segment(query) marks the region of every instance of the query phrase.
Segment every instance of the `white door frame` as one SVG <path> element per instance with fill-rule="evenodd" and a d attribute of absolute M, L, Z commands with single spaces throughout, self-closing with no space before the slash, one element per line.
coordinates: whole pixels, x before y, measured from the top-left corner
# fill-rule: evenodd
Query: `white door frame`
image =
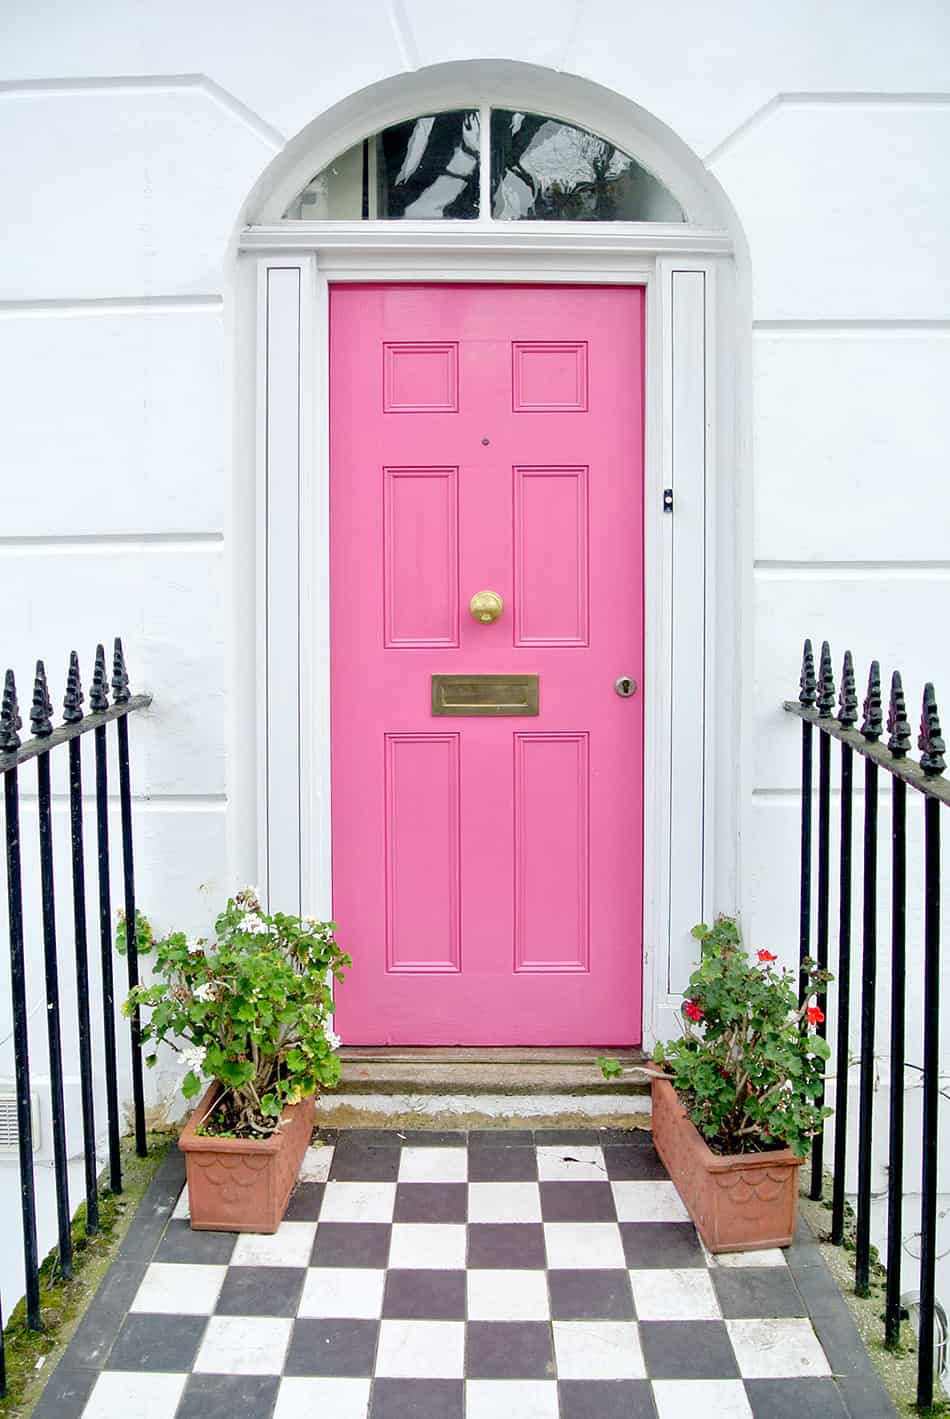
<path fill-rule="evenodd" d="M 734 520 L 720 506 L 731 495 L 720 472 L 733 464 L 735 413 L 729 335 L 735 325 L 733 267 L 728 237 L 720 230 L 611 223 L 610 228 L 532 223 L 475 232 L 465 223 L 294 223 L 248 228 L 241 237 L 246 299 L 256 310 L 256 352 L 252 370 L 256 416 L 255 466 L 257 710 L 257 839 L 260 884 L 273 906 L 330 916 L 332 898 L 330 861 L 328 295 L 330 281 L 640 284 L 646 291 L 644 500 L 645 643 L 643 1013 L 644 1043 L 671 1035 L 693 957 L 692 925 L 733 901 L 738 864 L 737 746 L 716 733 L 716 707 L 735 701 L 738 645 L 730 615 L 739 578 Z M 673 514 L 663 510 L 665 488 L 673 491 Z"/>

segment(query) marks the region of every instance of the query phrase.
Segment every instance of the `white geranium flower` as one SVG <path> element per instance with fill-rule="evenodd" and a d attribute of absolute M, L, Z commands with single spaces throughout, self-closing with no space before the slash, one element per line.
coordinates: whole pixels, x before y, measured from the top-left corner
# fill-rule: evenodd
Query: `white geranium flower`
<path fill-rule="evenodd" d="M 215 981 L 208 981 L 196 986 L 193 992 L 194 999 L 203 1002 L 208 1002 L 214 998 L 217 984 Z"/>
<path fill-rule="evenodd" d="M 186 943 L 188 952 L 193 955 L 203 954 L 203 944 L 196 938 L 189 938 Z"/>
<path fill-rule="evenodd" d="M 341 1036 L 334 1031 L 329 1023 L 326 1023 L 324 1027 L 325 1038 L 332 1052 L 339 1049 L 342 1043 Z"/>
<path fill-rule="evenodd" d="M 306 914 L 303 918 L 304 923 L 309 926 L 315 926 L 319 924 L 319 920 L 314 914 Z"/>
<path fill-rule="evenodd" d="M 187 1068 L 196 1072 L 201 1072 L 203 1068 L 206 1055 L 205 1047 L 195 1046 L 183 1051 L 183 1059 Z"/>
<path fill-rule="evenodd" d="M 251 934 L 261 935 L 271 934 L 272 928 L 255 912 L 248 910 L 238 923 L 238 930 Z"/>

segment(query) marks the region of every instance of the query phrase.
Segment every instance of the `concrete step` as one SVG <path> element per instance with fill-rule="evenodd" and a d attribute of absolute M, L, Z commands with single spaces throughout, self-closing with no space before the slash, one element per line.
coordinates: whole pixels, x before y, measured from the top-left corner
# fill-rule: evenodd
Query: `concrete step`
<path fill-rule="evenodd" d="M 598 1051 L 573 1049 L 385 1049 L 351 1047 L 340 1050 L 342 1069 L 339 1089 L 348 1093 L 436 1094 L 440 1093 L 514 1095 L 530 1094 L 603 1095 L 648 1094 L 649 1083 L 633 1075 L 605 1081 L 597 1065 Z M 646 1062 L 642 1051 L 626 1050 L 613 1054 L 625 1064 L 637 1065 Z"/>
<path fill-rule="evenodd" d="M 597 1049 L 348 1047 L 340 1050 L 342 1070 L 339 1088 L 319 1098 L 317 1127 L 377 1127 L 403 1129 L 451 1129 L 541 1127 L 650 1127 L 649 1083 L 635 1075 L 605 1081 L 596 1063 Z M 642 1065 L 647 1059 L 640 1050 L 604 1050 L 628 1065 Z"/>

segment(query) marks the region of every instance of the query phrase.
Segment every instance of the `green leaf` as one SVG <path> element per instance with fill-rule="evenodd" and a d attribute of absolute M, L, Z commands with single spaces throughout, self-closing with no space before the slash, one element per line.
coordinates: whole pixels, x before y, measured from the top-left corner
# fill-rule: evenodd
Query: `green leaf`
<path fill-rule="evenodd" d="M 196 1097 L 201 1091 L 202 1084 L 200 1078 L 193 1070 L 189 1070 L 182 1082 L 182 1093 L 187 1100 Z"/>

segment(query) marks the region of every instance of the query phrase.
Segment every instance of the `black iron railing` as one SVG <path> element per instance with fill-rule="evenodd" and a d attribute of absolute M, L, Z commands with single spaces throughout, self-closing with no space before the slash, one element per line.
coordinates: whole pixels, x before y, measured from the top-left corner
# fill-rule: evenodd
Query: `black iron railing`
<path fill-rule="evenodd" d="M 864 793 L 855 1260 L 856 1293 L 868 1294 L 871 1262 L 872 1148 L 874 1125 L 874 1064 L 878 962 L 878 808 L 880 771 L 889 775 L 891 787 L 890 1043 L 885 1339 L 890 1346 L 898 1343 L 901 1317 L 901 1253 L 905 1182 L 904 1152 L 907 1003 L 907 787 L 924 799 L 923 894 L 923 998 L 921 1240 L 917 1404 L 929 1410 L 934 1397 L 938 1162 L 940 911 L 940 809 L 950 805 L 950 783 L 944 777 L 945 755 L 933 685 L 924 686 L 917 762 L 907 757 L 913 742 L 900 672 L 893 672 L 885 726 L 879 662 L 872 661 L 860 727 L 852 655 L 845 651 L 837 714 L 831 654 L 827 641 L 822 645 L 817 674 L 811 642 L 805 641 L 798 702 L 786 702 L 784 709 L 802 719 L 800 957 L 811 956 L 813 853 L 813 733 L 819 730 L 817 868 L 815 960 L 828 967 L 831 866 L 831 740 L 840 741 L 840 818 L 838 840 L 838 939 L 834 978 L 836 1037 L 831 1241 L 840 1245 L 844 1239 L 849 1065 L 851 1049 L 852 898 L 854 753 L 864 758 Z M 822 1137 L 816 1137 L 812 1150 L 811 1197 L 822 1197 L 824 1158 Z"/>
<path fill-rule="evenodd" d="M 59 1266 L 64 1278 L 72 1275 L 71 1213 L 68 1186 L 59 977 L 60 964 L 55 904 L 51 756 L 59 746 L 67 744 L 75 979 L 85 1195 L 85 1231 L 91 1237 L 99 1230 L 99 1215 L 86 896 L 81 735 L 94 734 L 96 782 L 96 827 L 102 1030 L 108 1134 L 109 1186 L 114 1193 L 122 1190 L 110 866 L 107 728 L 116 723 L 128 979 L 130 987 L 138 982 L 128 715 L 150 704 L 150 695 L 131 695 L 121 642 L 115 640 L 110 699 L 104 648 L 97 646 L 88 715 L 84 715 L 77 653 L 70 655 L 62 725 L 55 728 L 44 662 L 37 662 L 29 720 L 34 737 L 21 743 L 22 724 L 13 672 L 6 670 L 0 713 L 0 772 L 3 776 L 11 991 L 17 1108 L 17 1130 L 27 1324 L 34 1329 L 41 1329 L 39 1273 L 31 1100 L 25 930 L 33 930 L 34 914 L 24 911 L 21 862 L 20 776 L 34 759 L 36 764 L 43 955 Z M 147 1151 L 139 1019 L 133 1014 L 130 1026 L 134 1129 L 137 1152 L 144 1157 Z M 5 1393 L 5 1367 L 0 1316 L 0 1397 Z"/>

